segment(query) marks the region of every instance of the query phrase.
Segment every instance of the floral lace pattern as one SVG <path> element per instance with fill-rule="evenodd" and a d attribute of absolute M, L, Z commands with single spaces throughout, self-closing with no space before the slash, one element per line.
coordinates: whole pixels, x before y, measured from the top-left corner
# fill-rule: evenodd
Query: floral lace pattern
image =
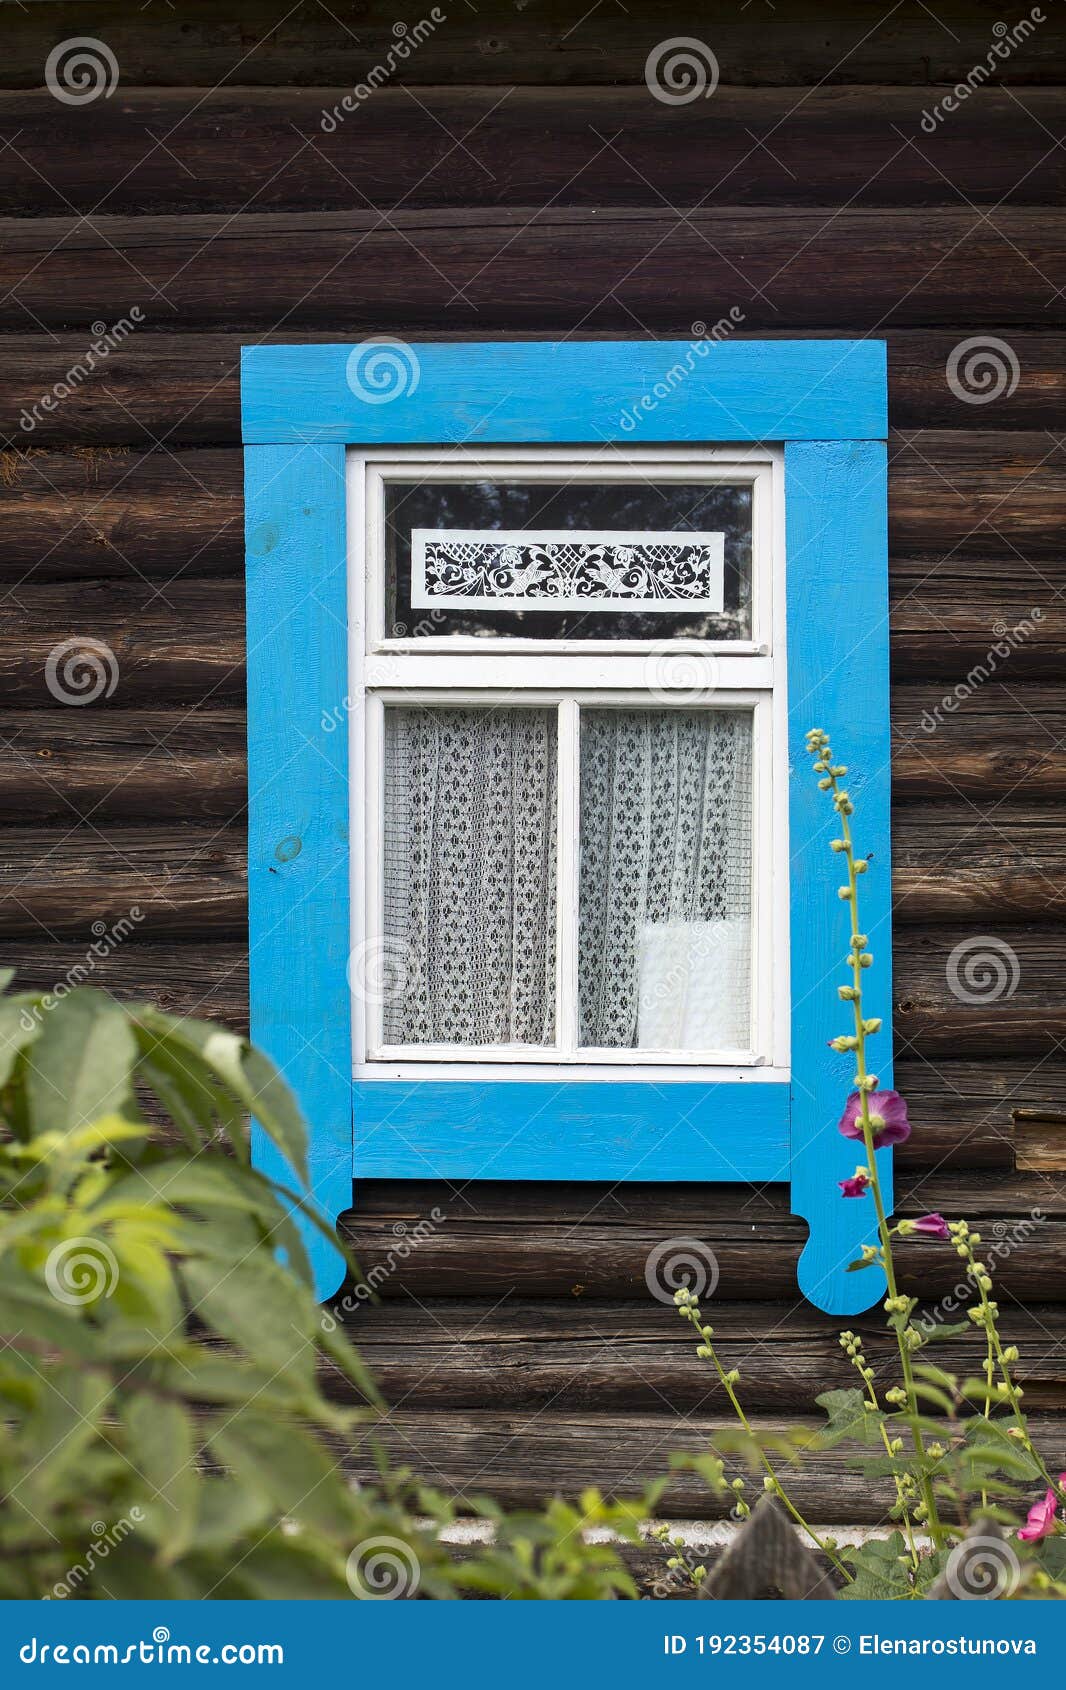
<path fill-rule="evenodd" d="M 388 1044 L 552 1044 L 555 1035 L 556 827 L 556 714 L 549 709 L 389 708 L 385 716 L 384 940 L 400 984 L 384 1004 L 384 1036 Z"/>
<path fill-rule="evenodd" d="M 641 1009 L 638 958 L 656 924 L 720 924 L 714 931 L 731 936 L 728 949 L 718 940 L 715 953 L 727 956 L 735 978 L 716 982 L 716 989 L 729 995 L 734 1009 L 727 1022 L 746 1040 L 749 1035 L 752 793 L 752 719 L 749 712 L 718 710 L 586 710 L 581 715 L 579 986 L 580 1043 L 601 1048 L 635 1046 Z M 745 919 L 737 943 L 737 918 Z"/>
<path fill-rule="evenodd" d="M 412 538 L 412 603 L 423 606 L 445 603 L 452 606 L 489 601 L 519 602 L 523 607 L 557 608 L 630 607 L 635 603 L 646 609 L 676 610 L 679 605 L 717 611 L 723 608 L 723 534 L 560 532 L 414 530 Z"/>

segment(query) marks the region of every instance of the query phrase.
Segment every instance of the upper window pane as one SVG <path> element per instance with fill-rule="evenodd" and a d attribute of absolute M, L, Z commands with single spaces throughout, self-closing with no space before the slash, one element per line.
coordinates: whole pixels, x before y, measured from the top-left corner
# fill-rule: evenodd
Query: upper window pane
<path fill-rule="evenodd" d="M 657 481 L 651 468 L 648 480 L 622 482 L 486 480 L 387 481 L 385 485 L 385 638 L 469 636 L 602 641 L 722 640 L 751 638 L 752 488 L 746 483 Z"/>

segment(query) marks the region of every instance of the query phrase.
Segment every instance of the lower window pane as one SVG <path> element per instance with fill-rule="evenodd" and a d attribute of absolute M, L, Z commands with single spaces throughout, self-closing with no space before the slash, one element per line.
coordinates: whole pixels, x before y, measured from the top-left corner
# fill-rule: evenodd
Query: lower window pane
<path fill-rule="evenodd" d="M 650 1050 L 745 1050 L 750 1047 L 752 732 L 751 712 L 716 710 L 602 710 L 581 711 L 579 990 L 580 1040 L 583 1047 L 633 1047 Z"/>
<path fill-rule="evenodd" d="M 556 838 L 556 714 L 554 710 L 404 707 L 385 710 L 384 761 L 384 923 L 386 946 L 403 986 L 383 1006 L 386 1044 L 551 1045 L 555 1036 Z"/>

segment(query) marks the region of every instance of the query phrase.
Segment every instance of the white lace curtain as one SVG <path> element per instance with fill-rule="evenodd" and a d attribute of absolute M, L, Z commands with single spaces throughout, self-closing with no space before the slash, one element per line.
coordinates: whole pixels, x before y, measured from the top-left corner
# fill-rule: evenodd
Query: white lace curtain
<path fill-rule="evenodd" d="M 580 772 L 579 1038 L 582 1046 L 741 1050 L 750 1044 L 751 716 L 737 710 L 581 710 Z M 385 711 L 384 909 L 387 956 L 394 986 L 383 1008 L 387 1044 L 551 1045 L 555 1038 L 555 983 L 557 812 L 556 713 L 552 709 L 402 708 Z"/>
<path fill-rule="evenodd" d="M 496 1044 L 551 1044 L 555 1038 L 556 824 L 557 803 L 555 710 L 458 708 L 390 708 L 385 715 L 385 931 L 390 967 L 397 986 L 384 1006 L 384 1034 L 387 1043 Z"/>
<path fill-rule="evenodd" d="M 580 1043 L 584 1046 L 742 1050 L 750 1043 L 751 782 L 752 726 L 750 713 L 724 710 L 589 711 L 581 716 L 581 856 L 579 962 Z"/>

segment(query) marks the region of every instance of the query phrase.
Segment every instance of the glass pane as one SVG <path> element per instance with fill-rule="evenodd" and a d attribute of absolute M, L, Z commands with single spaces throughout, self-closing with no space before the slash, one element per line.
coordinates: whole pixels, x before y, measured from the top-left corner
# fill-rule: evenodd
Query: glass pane
<path fill-rule="evenodd" d="M 726 639 L 750 637 L 752 494 L 750 485 L 637 481 L 631 483 L 483 481 L 461 483 L 437 480 L 418 484 L 387 482 L 385 492 L 385 633 L 387 638 L 465 636 L 606 640 Z"/>
<path fill-rule="evenodd" d="M 633 1047 L 651 1050 L 745 1050 L 750 1048 L 752 740 L 752 713 L 720 710 L 601 710 L 581 711 L 579 989 L 580 1043 L 587 1047 Z"/>
<path fill-rule="evenodd" d="M 555 1036 L 556 833 L 556 711 L 526 709 L 399 707 L 385 710 L 384 761 L 384 948 L 402 985 L 383 1006 L 386 1044 L 551 1045 Z"/>

